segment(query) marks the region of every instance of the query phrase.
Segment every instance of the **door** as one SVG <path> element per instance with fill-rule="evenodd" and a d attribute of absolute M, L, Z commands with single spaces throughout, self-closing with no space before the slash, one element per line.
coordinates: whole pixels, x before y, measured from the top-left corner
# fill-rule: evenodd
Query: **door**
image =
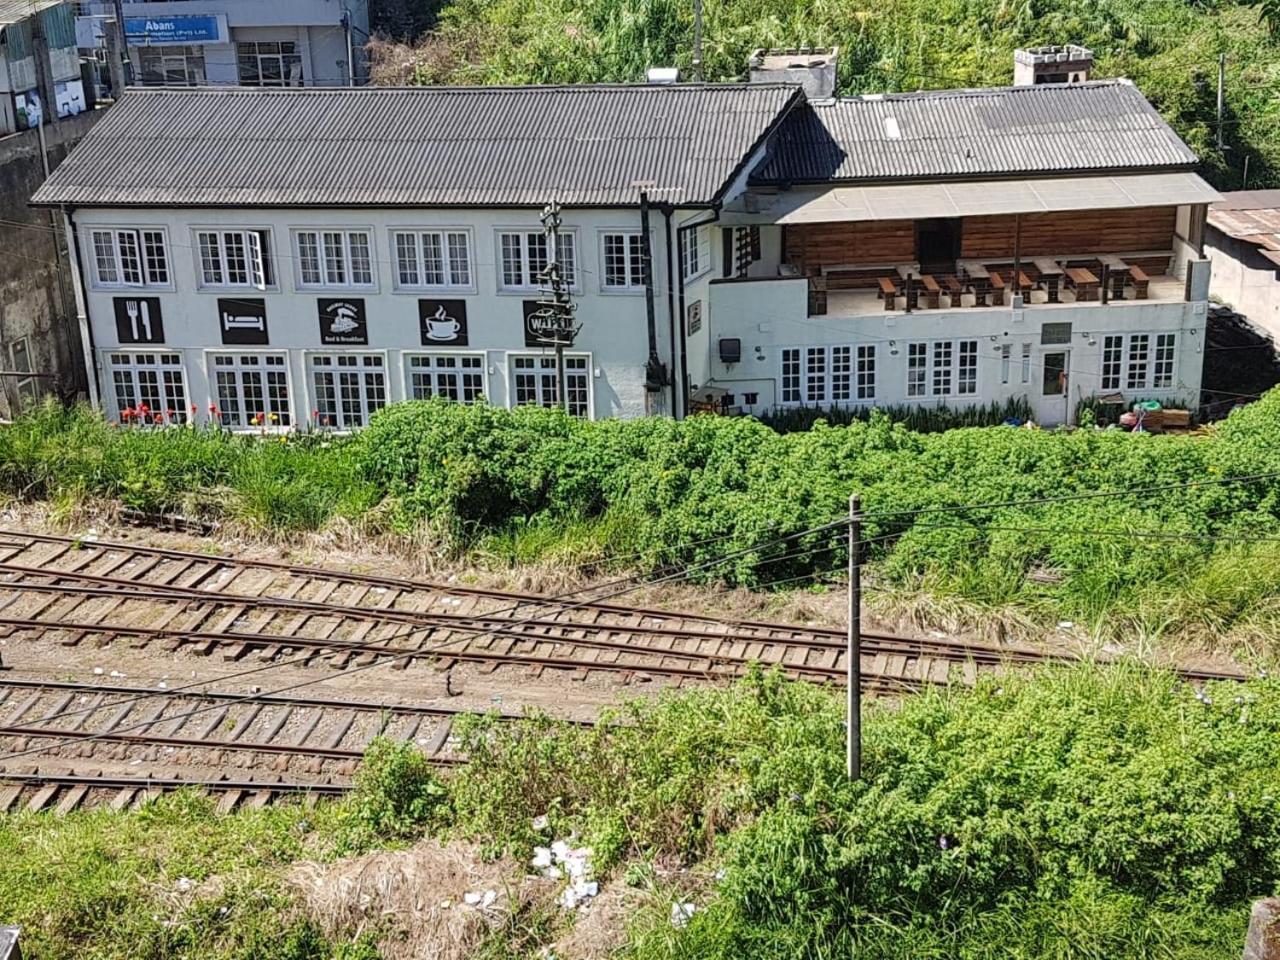
<path fill-rule="evenodd" d="M 1037 421 L 1046 426 L 1070 422 L 1069 358 L 1071 352 L 1061 349 L 1046 350 L 1040 354 L 1040 389 L 1033 401 Z"/>
<path fill-rule="evenodd" d="M 955 264 L 960 252 L 961 234 L 961 220 L 957 218 L 920 220 L 916 222 L 916 258 L 921 266 L 921 272 L 925 274 L 950 274 L 955 272 Z"/>

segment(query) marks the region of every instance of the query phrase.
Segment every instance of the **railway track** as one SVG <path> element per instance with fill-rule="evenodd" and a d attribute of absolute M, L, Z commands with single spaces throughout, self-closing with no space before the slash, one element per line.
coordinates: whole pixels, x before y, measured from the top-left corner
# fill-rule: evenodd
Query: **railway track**
<path fill-rule="evenodd" d="M 11 663 L 31 643 L 158 648 L 166 653 L 340 670 L 383 665 L 404 670 L 415 663 L 446 672 L 461 664 L 481 670 L 561 671 L 577 681 L 599 674 L 628 682 L 729 681 L 757 662 L 811 682 L 843 684 L 846 674 L 845 631 L 628 606 L 589 598 L 558 599 L 466 586 L 109 542 L 0 530 L 0 635 Z M 450 708 L 188 690 L 180 691 L 7 679 L 0 675 L 0 744 L 8 753 L 50 743 L 53 764 L 0 770 L 0 812 L 20 806 L 69 809 L 87 800 L 126 804 L 178 783 L 218 792 L 227 807 L 300 793 L 314 795 L 345 791 L 365 746 L 378 734 L 418 743 L 436 763 L 458 760 L 445 748 L 455 711 Z M 1036 650 L 865 632 L 861 666 L 866 688 L 874 692 L 977 679 L 978 673 L 1056 658 Z M 160 765 L 162 777 L 122 776 L 120 765 Z M 1196 681 L 1233 675 L 1203 671 L 1186 673 Z"/>

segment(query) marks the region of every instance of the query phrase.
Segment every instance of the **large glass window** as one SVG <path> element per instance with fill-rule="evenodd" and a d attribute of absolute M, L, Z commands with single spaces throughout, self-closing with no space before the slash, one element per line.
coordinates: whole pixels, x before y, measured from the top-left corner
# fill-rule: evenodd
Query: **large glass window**
<path fill-rule="evenodd" d="M 241 42 L 236 44 L 239 80 L 242 85 L 279 87 L 288 86 L 301 86 L 304 80 L 301 57 L 294 42 Z"/>
<path fill-rule="evenodd" d="M 165 236 L 163 230 L 129 229 L 92 229 L 91 234 L 93 253 L 94 280 L 99 287 L 130 287 L 167 286 L 169 282 Z"/>
<path fill-rule="evenodd" d="M 138 423 L 158 424 L 168 422 L 186 422 L 189 412 L 184 373 L 180 355 L 175 353 L 141 352 L 137 353 L 111 352 L 107 357 L 117 416 Z"/>
<path fill-rule="evenodd" d="M 365 426 L 372 414 L 387 404 L 386 372 L 383 356 L 374 354 L 317 354 L 311 356 L 309 363 L 311 371 L 316 417 L 320 426 L 342 429 L 350 429 Z"/>
<path fill-rule="evenodd" d="M 478 355 L 435 354 L 431 355 L 409 355 L 406 360 L 409 394 L 412 399 L 428 399 L 434 397 L 443 397 L 463 403 L 471 403 L 485 398 L 484 375 L 485 358 Z"/>
<path fill-rule="evenodd" d="M 543 274 L 548 264 L 548 241 L 544 232 L 501 232 L 499 236 L 501 288 L 506 289 L 525 290 L 538 289 L 544 282 Z M 561 232 L 558 237 L 558 256 L 562 279 L 567 286 L 576 286 L 576 236 L 570 232 Z"/>
<path fill-rule="evenodd" d="M 374 283 L 370 234 L 362 230 L 313 230 L 295 232 L 295 243 L 300 286 L 317 288 L 334 287 L 372 287 Z"/>
<path fill-rule="evenodd" d="M 556 407 L 560 405 L 558 390 L 556 359 L 554 355 L 517 356 L 512 359 L 514 405 L 537 405 L 545 407 Z M 589 359 L 582 356 L 565 356 L 565 375 L 568 412 L 573 416 L 585 417 L 590 415 Z"/>
<path fill-rule="evenodd" d="M 639 233 L 604 233 L 602 239 L 603 286 L 607 290 L 631 290 L 644 289 L 644 263 L 642 237 Z"/>
<path fill-rule="evenodd" d="M 1100 385 L 1102 390 L 1124 390 L 1167 389 L 1173 387 L 1176 355 L 1176 332 L 1157 334 L 1143 333 L 1106 335 L 1103 340 Z"/>
<path fill-rule="evenodd" d="M 219 419 L 222 425 L 234 428 L 265 427 L 287 428 L 292 425 L 287 373 L 287 360 L 284 354 L 228 354 L 213 354 L 209 361 Z"/>
<path fill-rule="evenodd" d="M 813 405 L 846 403 L 852 400 L 862 401 L 873 400 L 875 396 L 876 347 L 872 345 L 835 345 L 800 348 L 785 348 L 781 351 L 782 373 L 780 400 L 782 404 L 802 403 Z"/>
<path fill-rule="evenodd" d="M 967 339 L 955 341 L 912 342 L 908 344 L 908 365 L 907 396 L 911 398 L 958 396 L 971 396 L 977 394 L 978 354 L 978 340 Z"/>
<path fill-rule="evenodd" d="M 443 230 L 417 230 L 413 231 L 393 231 L 392 238 L 396 268 L 396 287 L 403 289 L 415 289 L 453 287 L 470 287 L 472 282 L 469 235 L 466 231 Z"/>
<path fill-rule="evenodd" d="M 274 285 L 269 230 L 201 230 L 196 233 L 199 262 L 200 286 L 210 288 L 245 288 L 264 289 Z"/>
<path fill-rule="evenodd" d="M 135 47 L 139 54 L 142 85 L 169 86 L 203 85 L 206 81 L 204 47 L 199 45 L 184 46 L 143 46 Z"/>

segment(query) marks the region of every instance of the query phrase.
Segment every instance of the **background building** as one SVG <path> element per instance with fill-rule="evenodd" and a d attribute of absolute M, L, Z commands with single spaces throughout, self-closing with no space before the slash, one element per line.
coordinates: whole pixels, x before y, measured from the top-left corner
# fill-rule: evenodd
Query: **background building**
<path fill-rule="evenodd" d="M 1210 207 L 1206 233 L 1206 251 L 1213 264 L 1212 294 L 1280 343 L 1280 190 L 1229 192 Z"/>
<path fill-rule="evenodd" d="M 43 119 L 69 117 L 83 112 L 88 105 L 81 77 L 81 68 L 71 4 L 44 0 L 0 0 L 0 135 L 36 127 Z"/>

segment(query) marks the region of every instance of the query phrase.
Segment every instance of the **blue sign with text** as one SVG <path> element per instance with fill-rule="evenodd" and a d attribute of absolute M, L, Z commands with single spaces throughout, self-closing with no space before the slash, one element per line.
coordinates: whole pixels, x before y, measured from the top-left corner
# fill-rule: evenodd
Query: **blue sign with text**
<path fill-rule="evenodd" d="M 226 41 L 223 17 L 215 15 L 178 15 L 161 17 L 125 17 L 125 31 L 129 44 L 141 45 L 218 43 Z"/>

